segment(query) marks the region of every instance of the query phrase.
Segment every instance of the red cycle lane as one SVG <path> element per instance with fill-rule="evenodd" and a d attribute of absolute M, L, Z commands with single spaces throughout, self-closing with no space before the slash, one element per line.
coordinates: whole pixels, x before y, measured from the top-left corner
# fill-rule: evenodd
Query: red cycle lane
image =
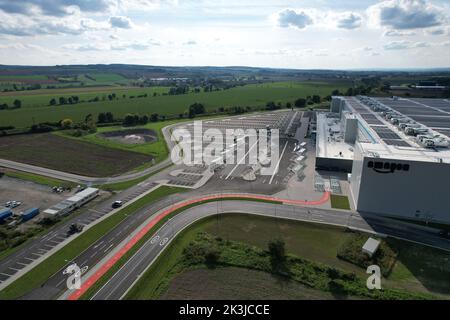
<path fill-rule="evenodd" d="M 273 201 L 291 204 L 314 206 L 324 204 L 329 200 L 330 194 L 329 192 L 325 192 L 322 197 L 316 201 L 283 199 L 269 196 L 242 194 L 227 194 L 207 196 L 186 201 L 172 206 L 161 213 L 148 223 L 128 242 L 112 257 L 106 262 L 92 275 L 84 282 L 80 288 L 71 294 L 68 298 L 68 300 L 77 300 L 103 276 L 132 248 L 159 222 L 164 218 L 173 212 L 184 207 L 197 203 L 211 200 L 222 199 L 237 198 L 241 199 L 258 200 Z"/>

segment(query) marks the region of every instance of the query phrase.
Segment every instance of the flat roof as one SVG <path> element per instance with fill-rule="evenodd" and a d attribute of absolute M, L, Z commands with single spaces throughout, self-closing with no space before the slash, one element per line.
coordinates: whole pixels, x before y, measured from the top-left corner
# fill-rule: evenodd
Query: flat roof
<path fill-rule="evenodd" d="M 348 160 L 352 160 L 354 155 L 354 146 L 345 142 L 341 132 L 340 131 L 339 118 L 329 118 L 327 113 L 317 113 L 316 152 L 316 156 L 322 158 L 328 158 Z"/>
<path fill-rule="evenodd" d="M 378 248 L 380 244 L 380 241 L 375 239 L 371 237 L 365 242 L 365 243 L 362 248 L 364 251 L 369 252 L 372 254 L 375 253 Z"/>
<path fill-rule="evenodd" d="M 88 196 L 97 192 L 98 192 L 99 189 L 89 187 L 82 191 L 67 199 L 66 201 L 75 202 L 77 202 Z"/>
<path fill-rule="evenodd" d="M 356 97 L 338 97 L 346 101 L 346 109 L 352 112 L 356 115 L 363 130 L 367 132 L 371 138 L 370 141 L 358 141 L 364 153 L 378 157 L 397 159 L 413 160 L 431 162 L 439 162 L 450 163 L 450 148 L 426 148 L 418 144 L 415 137 L 406 135 L 403 131 L 389 121 L 382 117 L 380 113 L 373 111 L 366 103 L 361 101 Z M 401 98 L 371 97 L 371 99 L 394 110 L 402 115 L 415 121 L 432 132 L 450 139 L 450 101 L 447 99 L 429 99 L 421 98 L 413 99 Z"/>

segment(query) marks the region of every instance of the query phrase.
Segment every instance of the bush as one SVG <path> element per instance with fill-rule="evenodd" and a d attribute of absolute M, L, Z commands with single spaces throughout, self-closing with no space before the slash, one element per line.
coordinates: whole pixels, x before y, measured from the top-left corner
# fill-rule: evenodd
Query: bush
<path fill-rule="evenodd" d="M 349 262 L 365 269 L 369 266 L 374 264 L 379 266 L 383 276 L 387 277 L 391 273 L 396 261 L 398 253 L 383 240 L 381 242 L 377 252 L 371 258 L 366 254 L 362 252 L 362 248 L 368 237 L 362 234 L 353 234 L 339 249 L 337 255 L 339 259 Z"/>

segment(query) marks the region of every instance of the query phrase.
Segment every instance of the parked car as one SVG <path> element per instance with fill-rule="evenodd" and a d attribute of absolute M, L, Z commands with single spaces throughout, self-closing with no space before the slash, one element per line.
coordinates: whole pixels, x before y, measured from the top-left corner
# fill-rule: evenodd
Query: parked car
<path fill-rule="evenodd" d="M 72 223 L 74 224 L 71 224 L 68 231 L 67 232 L 68 235 L 73 235 L 71 234 L 79 233 L 83 230 L 84 226 L 76 223 Z"/>
<path fill-rule="evenodd" d="M 122 206 L 123 205 L 123 201 L 119 200 L 117 201 L 115 201 L 112 205 L 113 208 L 118 208 Z"/>

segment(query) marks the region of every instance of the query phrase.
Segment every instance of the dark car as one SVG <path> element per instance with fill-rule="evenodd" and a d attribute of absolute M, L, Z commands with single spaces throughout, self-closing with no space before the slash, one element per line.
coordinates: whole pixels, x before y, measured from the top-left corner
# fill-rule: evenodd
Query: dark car
<path fill-rule="evenodd" d="M 122 206 L 123 205 L 123 201 L 117 200 L 119 201 L 115 201 L 112 205 L 113 208 L 118 208 Z"/>

